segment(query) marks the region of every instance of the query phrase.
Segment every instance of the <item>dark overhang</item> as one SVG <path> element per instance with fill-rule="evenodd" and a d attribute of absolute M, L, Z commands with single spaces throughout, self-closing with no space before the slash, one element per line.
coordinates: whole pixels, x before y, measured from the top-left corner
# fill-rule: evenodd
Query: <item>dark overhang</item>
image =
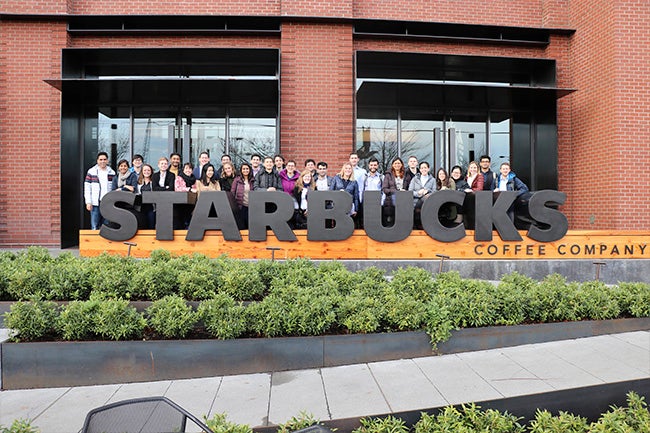
<path fill-rule="evenodd" d="M 66 99 L 89 103 L 196 103 L 216 101 L 233 104 L 277 104 L 279 92 L 279 49 L 256 49 L 184 48 L 158 49 L 154 48 L 84 49 L 63 49 L 62 76 L 44 81 L 64 92 Z"/>

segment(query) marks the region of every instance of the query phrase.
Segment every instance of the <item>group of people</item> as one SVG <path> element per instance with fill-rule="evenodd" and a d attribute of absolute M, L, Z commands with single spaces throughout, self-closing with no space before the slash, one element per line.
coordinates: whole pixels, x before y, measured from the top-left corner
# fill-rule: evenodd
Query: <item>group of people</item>
<path fill-rule="evenodd" d="M 198 196 L 203 191 L 225 191 L 228 195 L 240 229 L 248 229 L 249 192 L 256 190 L 281 191 L 292 196 L 294 204 L 294 217 L 291 222 L 292 228 L 306 228 L 308 213 L 309 192 L 315 190 L 340 190 L 351 194 L 352 204 L 349 214 L 354 218 L 356 227 L 361 228 L 363 224 L 363 191 L 381 191 L 383 220 L 390 225 L 394 216 L 395 196 L 396 191 L 412 191 L 416 217 L 424 201 L 436 191 L 448 189 L 469 193 L 482 190 L 493 191 L 517 191 L 521 195 L 529 189 L 511 170 L 509 162 L 501 163 L 499 176 L 490 169 L 491 161 L 489 155 L 483 155 L 478 162 L 470 161 L 466 174 L 461 166 L 454 166 L 449 174 L 443 167 L 432 176 L 429 163 L 410 155 L 406 166 L 399 156 L 391 162 L 390 170 L 383 174 L 379 172 L 379 161 L 375 158 L 369 158 L 367 170 L 359 166 L 359 156 L 353 152 L 335 176 L 328 175 L 328 164 L 323 161 L 317 163 L 314 159 L 307 159 L 300 170 L 294 160 L 286 160 L 280 155 L 263 157 L 255 153 L 237 169 L 228 154 L 222 155 L 219 168 L 211 164 L 209 152 L 200 152 L 197 167 L 190 162 L 182 164 L 180 154 L 176 153 L 158 160 L 157 171 L 138 154 L 133 155 L 131 166 L 125 158 L 117 162 L 117 174 L 108 164 L 107 152 L 99 152 L 96 165 L 88 170 L 84 183 L 84 195 L 86 207 L 91 216 L 91 228 L 96 231 L 104 222 L 99 209 L 100 201 L 107 192 L 118 190 L 140 194 L 144 191 L 168 191 L 195 192 Z M 136 209 L 141 217 L 141 229 L 155 229 L 155 210 L 153 204 L 142 204 Z M 191 217 L 191 207 L 179 212 L 174 224 L 177 229 L 187 228 Z M 462 206 L 456 206 L 447 218 L 456 223 L 463 223 Z"/>

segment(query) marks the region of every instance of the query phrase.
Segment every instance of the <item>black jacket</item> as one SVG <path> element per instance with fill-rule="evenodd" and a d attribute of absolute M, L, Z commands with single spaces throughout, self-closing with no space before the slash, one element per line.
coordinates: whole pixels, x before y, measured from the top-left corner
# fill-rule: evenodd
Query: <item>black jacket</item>
<path fill-rule="evenodd" d="M 153 191 L 175 191 L 175 175 L 167 170 L 164 183 L 164 187 L 159 186 L 160 178 L 160 171 L 153 173 L 152 177 Z"/>

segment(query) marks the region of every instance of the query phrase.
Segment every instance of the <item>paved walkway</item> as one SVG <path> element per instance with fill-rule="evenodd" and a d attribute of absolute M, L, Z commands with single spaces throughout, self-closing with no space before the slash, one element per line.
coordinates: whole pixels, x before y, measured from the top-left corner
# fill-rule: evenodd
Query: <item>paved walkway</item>
<path fill-rule="evenodd" d="M 17 418 L 28 418 L 44 433 L 79 431 L 88 410 L 108 403 L 130 398 L 164 395 L 199 417 L 225 411 L 230 421 L 247 424 L 253 427 L 281 423 L 303 410 L 322 420 L 337 419 L 430 408 L 460 403 L 495 399 L 637 379 L 650 378 L 650 331 L 633 332 L 458 354 L 306 370 L 153 382 L 60 388 L 5 391 L 0 392 L 0 424 L 7 425 Z"/>

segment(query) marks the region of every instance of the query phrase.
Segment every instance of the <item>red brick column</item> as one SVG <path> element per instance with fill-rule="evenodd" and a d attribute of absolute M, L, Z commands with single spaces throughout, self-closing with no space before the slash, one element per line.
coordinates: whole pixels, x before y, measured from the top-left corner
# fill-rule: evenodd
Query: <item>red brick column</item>
<path fill-rule="evenodd" d="M 281 47 L 281 82 L 280 149 L 285 157 L 296 159 L 299 169 L 306 158 L 328 161 L 331 173 L 337 172 L 342 162 L 347 159 L 353 147 L 353 139 L 354 111 L 353 106 L 354 84 L 352 26 L 345 24 L 339 25 L 311 23 L 298 23 L 291 22 L 283 24 Z"/>
<path fill-rule="evenodd" d="M 61 50 L 66 44 L 66 26 L 64 22 L 6 21 L 2 24 L 0 38 L 3 42 L 0 61 L 0 146 L 4 169 L 0 171 L 0 243 L 5 246 L 33 244 L 56 246 L 60 244 L 60 92 L 42 80 L 61 76 Z"/>
<path fill-rule="evenodd" d="M 571 217 L 571 229 L 650 229 L 650 177 L 645 174 L 650 156 L 650 83 L 648 79 L 650 72 L 650 3 L 642 0 L 571 0 L 571 25 L 577 29 L 571 41 L 571 66 L 573 86 L 579 90 L 571 97 L 572 125 L 572 149 L 570 155 L 561 154 L 562 183 L 571 185 L 572 196 Z"/>

